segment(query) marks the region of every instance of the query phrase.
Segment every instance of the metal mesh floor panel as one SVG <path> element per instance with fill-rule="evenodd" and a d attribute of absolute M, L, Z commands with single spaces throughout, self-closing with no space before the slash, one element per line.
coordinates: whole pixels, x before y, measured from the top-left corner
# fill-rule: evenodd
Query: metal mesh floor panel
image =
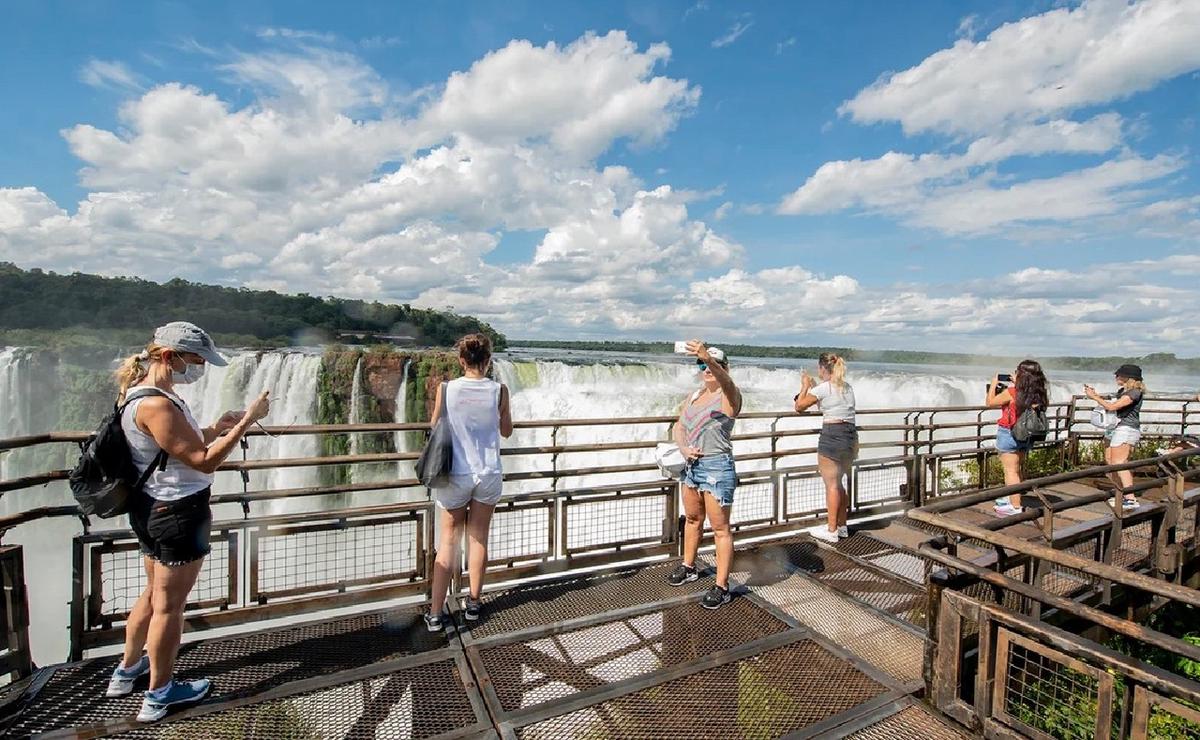
<path fill-rule="evenodd" d="M 540 627 L 563 621 L 687 595 L 688 590 L 670 587 L 665 578 L 678 563 L 671 562 L 644 567 L 630 567 L 611 573 L 586 575 L 576 578 L 521 586 L 484 596 L 485 607 L 482 622 L 471 627 L 471 635 L 477 639 L 533 627 Z"/>
<path fill-rule="evenodd" d="M 850 709 L 882 693 L 885 688 L 811 641 L 803 641 L 690 675 L 521 728 L 517 735 L 522 738 L 645 738 L 775 737 L 803 728 Z M 837 691 L 828 691 L 830 676 L 837 676 Z"/>
<path fill-rule="evenodd" d="M 153 737 L 168 740 L 258 738 L 265 740 L 317 740 L 321 738 L 361 738 L 402 739 L 427 737 L 471 726 L 478 722 L 453 659 L 420 666 L 402 669 L 379 677 L 356 681 L 286 698 L 243 706 L 192 719 L 169 722 L 120 736 L 131 738 Z"/>
<path fill-rule="evenodd" d="M 911 706 L 876 723 L 846 736 L 847 740 L 965 740 L 971 736 L 939 719 L 928 710 L 919 706 Z"/>
<path fill-rule="evenodd" d="M 445 635 L 427 633 L 418 609 L 403 609 L 327 621 L 183 645 L 177 663 L 177 676 L 184 680 L 207 677 L 214 680 L 213 698 L 226 697 L 264 691 L 289 682 L 443 647 L 447 645 Z M 57 728 L 96 723 L 135 715 L 140 707 L 142 685 L 130 696 L 112 699 L 103 696 L 117 658 L 104 657 L 59 668 L 30 707 L 26 708 L 13 730 L 17 733 L 42 732 Z"/>
<path fill-rule="evenodd" d="M 808 573 L 814 578 L 833 589 L 854 597 L 861 601 L 919 626 L 925 626 L 925 589 L 896 578 L 890 578 L 860 565 L 850 558 L 827 549 L 817 547 L 810 539 L 784 543 L 769 549 L 774 557 L 782 557 L 786 564 Z"/>
<path fill-rule="evenodd" d="M 754 592 L 806 626 L 904 684 L 921 680 L 924 655 L 924 642 L 921 637 L 897 625 L 798 573 L 780 582 L 751 588 Z"/>
<path fill-rule="evenodd" d="M 787 625 L 745 599 L 737 599 L 717 611 L 708 611 L 693 601 L 659 611 L 582 628 L 561 634 L 518 643 L 511 643 L 481 650 L 481 657 L 504 710 L 511 712 L 636 676 L 667 668 L 788 629 Z"/>
<path fill-rule="evenodd" d="M 860 532 L 840 541 L 836 547 L 837 551 L 868 561 L 873 565 L 914 583 L 924 584 L 927 576 L 927 565 L 931 561 L 881 541 L 867 534 Z"/>

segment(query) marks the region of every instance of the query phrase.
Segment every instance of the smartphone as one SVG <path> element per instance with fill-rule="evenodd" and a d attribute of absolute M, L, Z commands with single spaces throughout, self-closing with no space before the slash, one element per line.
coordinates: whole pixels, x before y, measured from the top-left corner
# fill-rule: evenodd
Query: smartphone
<path fill-rule="evenodd" d="M 688 353 L 687 345 L 687 341 L 674 341 L 674 346 L 673 353 L 686 354 Z"/>
<path fill-rule="evenodd" d="M 997 376 L 997 380 L 1002 383 L 1012 383 L 1012 376 L 1009 374 L 1000 374 Z"/>

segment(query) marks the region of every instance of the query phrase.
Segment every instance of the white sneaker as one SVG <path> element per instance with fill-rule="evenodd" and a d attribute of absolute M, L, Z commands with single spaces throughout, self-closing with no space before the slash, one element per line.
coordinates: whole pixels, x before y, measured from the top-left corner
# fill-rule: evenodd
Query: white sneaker
<path fill-rule="evenodd" d="M 128 669 L 124 669 L 120 663 L 114 670 L 109 682 L 105 696 L 111 698 L 126 696 L 132 693 L 137 679 L 149 673 L 150 669 L 150 663 L 147 655 L 143 655 L 136 663 Z"/>
<path fill-rule="evenodd" d="M 840 525 L 837 530 L 837 534 L 840 539 L 845 539 L 849 537 L 848 527 L 845 525 Z"/>
<path fill-rule="evenodd" d="M 1022 509 L 1016 508 L 1006 501 L 1003 505 L 998 505 L 994 506 L 994 512 L 999 518 L 1007 517 L 1022 513 Z"/>
<path fill-rule="evenodd" d="M 829 543 L 836 544 L 839 540 L 837 531 L 830 531 L 825 523 L 804 529 L 805 533 L 814 538 Z"/>

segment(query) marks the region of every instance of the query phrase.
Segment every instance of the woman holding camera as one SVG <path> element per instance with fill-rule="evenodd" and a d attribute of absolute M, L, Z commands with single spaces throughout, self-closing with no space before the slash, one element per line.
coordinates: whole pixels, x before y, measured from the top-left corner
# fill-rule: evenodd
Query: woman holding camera
<path fill-rule="evenodd" d="M 1090 384 L 1084 386 L 1085 394 L 1099 406 L 1116 415 L 1116 424 L 1106 430 L 1105 461 L 1107 465 L 1117 465 L 1128 461 L 1134 446 L 1140 441 L 1140 412 L 1145 391 L 1141 368 L 1137 365 L 1123 364 L 1114 373 L 1119 392 L 1111 398 L 1101 397 Z M 1108 476 L 1122 493 L 1122 509 L 1127 510 L 1137 509 L 1139 504 L 1133 493 L 1124 493 L 1133 483 L 1132 471 L 1124 470 Z"/>
<path fill-rule="evenodd" d="M 742 407 L 742 396 L 728 372 L 728 360 L 721 349 L 708 347 L 698 339 L 686 343 L 686 353 L 696 356 L 702 387 L 689 396 L 674 427 L 674 439 L 687 461 L 680 478 L 685 519 L 682 563 L 667 577 L 671 586 L 680 586 L 700 578 L 695 563 L 706 516 L 713 531 L 716 548 L 717 569 L 715 582 L 700 603 L 706 609 L 717 609 L 731 600 L 728 582 L 733 556 L 733 543 L 729 520 L 735 490 L 738 482 L 733 459 L 731 435 L 735 420 Z"/>
<path fill-rule="evenodd" d="M 996 374 L 988 386 L 985 404 L 991 408 L 1002 408 L 1001 416 L 997 423 L 996 445 L 1003 470 L 1005 486 L 1020 484 L 1022 478 L 1022 468 L 1028 452 L 1033 446 L 1033 440 L 1016 441 L 1011 431 L 1025 410 L 1032 408 L 1045 410 L 1048 406 L 1048 382 L 1040 364 L 1028 359 L 1021 362 L 1011 377 Z M 996 515 L 1003 517 L 1020 513 L 1022 509 L 1020 494 L 1013 494 L 1006 498 L 997 499 L 994 508 Z M 1009 380 L 1012 385 L 1001 385 Z"/>
<path fill-rule="evenodd" d="M 211 687 L 211 680 L 175 681 L 173 673 L 184 624 L 183 614 L 188 596 L 210 551 L 211 511 L 209 501 L 214 472 L 234 449 L 251 425 L 269 413 L 268 393 L 264 391 L 245 411 L 228 411 L 211 427 L 200 427 L 185 402 L 176 393 L 176 386 L 194 382 L 203 376 L 207 365 L 226 366 L 208 334 L 192 323 L 173 322 L 158 328 L 145 350 L 126 359 L 116 373 L 119 391 L 118 402 L 123 404 L 121 423 L 134 465 L 141 476 L 154 467 L 131 506 L 128 519 L 143 552 L 147 585 L 127 616 L 124 655 L 111 677 L 105 693 L 109 698 L 130 695 L 139 679 L 149 673 L 149 683 L 137 721 L 150 722 L 163 718 L 171 706 L 193 703 L 203 699 Z"/>
<path fill-rule="evenodd" d="M 821 382 L 817 385 L 806 370 L 802 371 L 800 392 L 794 397 L 795 411 L 800 414 L 815 404 L 821 412 L 823 418 L 818 444 L 818 468 L 826 489 L 827 523 L 809 528 L 806 532 L 812 537 L 831 543 L 848 536 L 847 524 L 849 500 L 843 481 L 848 475 L 857 453 L 858 439 L 855 423 L 856 403 L 853 388 L 845 379 L 846 365 L 843 358 L 833 353 L 824 353 L 818 357 L 818 375 Z"/>

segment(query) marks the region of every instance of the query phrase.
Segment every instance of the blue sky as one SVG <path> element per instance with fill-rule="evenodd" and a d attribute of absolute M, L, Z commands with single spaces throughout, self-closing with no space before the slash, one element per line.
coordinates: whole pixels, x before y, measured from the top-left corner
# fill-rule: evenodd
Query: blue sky
<path fill-rule="evenodd" d="M 132 274 L 452 307 L 482 316 L 514 337 L 665 338 L 694 333 L 721 340 L 964 350 L 1200 353 L 1200 339 L 1181 328 L 1200 307 L 1193 288 L 1200 266 L 1197 124 L 1200 108 L 1200 9 L 1185 0 L 1127 2 L 723 3 L 709 2 L 344 4 L 303 3 L 7 3 L 0 17 L 0 258 L 25 267 Z"/>

